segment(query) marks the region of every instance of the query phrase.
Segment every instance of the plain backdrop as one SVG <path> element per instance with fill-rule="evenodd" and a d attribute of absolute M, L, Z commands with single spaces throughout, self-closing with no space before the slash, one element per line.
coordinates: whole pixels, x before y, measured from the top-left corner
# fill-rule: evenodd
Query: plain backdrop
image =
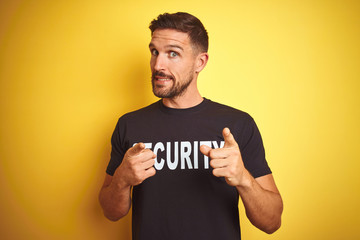
<path fill-rule="evenodd" d="M 273 236 L 263 233 L 251 226 L 240 203 L 240 216 L 243 239 L 309 240 L 328 239 L 359 239 L 359 205 L 360 117 L 360 6 L 359 1 L 334 0 L 214 1 L 175 1 L 153 0 L 92 1 L 1 0 L 0 6 L 0 239 L 130 239 L 131 227 L 131 216 L 114 223 L 103 218 L 97 195 L 104 178 L 111 148 L 110 138 L 118 118 L 125 113 L 145 106 L 157 100 L 151 93 L 148 44 L 150 40 L 149 22 L 160 13 L 186 11 L 198 17 L 208 30 L 210 39 L 209 62 L 199 78 L 199 87 L 203 96 L 245 111 L 252 115 L 260 128 L 264 142 L 267 158 L 284 201 L 283 226 Z"/>

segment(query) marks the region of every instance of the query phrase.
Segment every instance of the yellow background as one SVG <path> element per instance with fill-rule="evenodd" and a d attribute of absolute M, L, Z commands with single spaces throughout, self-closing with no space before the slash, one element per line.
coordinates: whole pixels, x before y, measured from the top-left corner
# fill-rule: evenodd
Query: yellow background
<path fill-rule="evenodd" d="M 360 6 L 359 1 L 319 1 L 313 0 L 277 1 L 174 1 L 152 0 L 83 1 L 75 0 L 49 1 L 1 0 L 0 5 L 0 233 L 0 239 L 130 239 L 130 216 L 115 223 L 105 220 L 97 201 L 97 193 L 102 183 L 110 151 L 110 138 L 118 117 L 126 112 L 145 106 L 156 100 L 152 95 L 150 84 L 149 53 L 147 46 L 150 40 L 149 22 L 161 12 L 187 11 L 200 18 L 209 32 L 210 39 L 209 62 L 199 79 L 199 87 L 203 96 L 249 112 L 255 118 L 263 137 L 268 160 L 284 200 L 283 226 L 278 232 L 269 236 L 252 227 L 241 210 L 242 234 L 244 239 L 275 239 L 279 240 L 314 239 L 359 239 L 360 211 L 359 175 L 360 147 Z"/>

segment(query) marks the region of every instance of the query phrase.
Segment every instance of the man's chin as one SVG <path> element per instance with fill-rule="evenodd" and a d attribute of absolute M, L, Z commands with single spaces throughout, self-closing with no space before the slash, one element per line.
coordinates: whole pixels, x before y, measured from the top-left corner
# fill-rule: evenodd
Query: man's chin
<path fill-rule="evenodd" d="M 153 94 L 158 97 L 161 98 L 166 98 L 169 93 L 170 89 L 169 88 L 162 85 L 158 85 L 153 83 L 153 84 L 152 88 L 153 87 L 152 91 L 153 89 Z"/>
<path fill-rule="evenodd" d="M 166 88 L 162 89 L 158 88 L 153 88 L 153 94 L 158 97 L 161 98 L 169 98 L 173 97 L 170 95 L 172 95 L 170 91 L 165 89 Z"/>
<path fill-rule="evenodd" d="M 161 98 L 169 98 L 170 96 L 166 93 L 155 91 L 153 91 L 153 93 L 156 97 Z"/>

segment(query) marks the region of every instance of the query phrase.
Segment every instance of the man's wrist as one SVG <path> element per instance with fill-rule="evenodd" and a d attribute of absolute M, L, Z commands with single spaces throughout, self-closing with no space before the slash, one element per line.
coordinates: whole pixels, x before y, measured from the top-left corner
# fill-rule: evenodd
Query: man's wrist
<path fill-rule="evenodd" d="M 120 173 L 121 174 L 117 173 L 116 172 L 116 176 L 114 176 L 113 181 L 111 183 L 111 187 L 115 190 L 120 191 L 125 190 L 131 187 L 131 185 L 126 182 L 122 176 L 124 176 Z"/>
<path fill-rule="evenodd" d="M 245 169 L 244 170 L 242 176 L 242 178 L 239 185 L 238 185 L 235 187 L 239 190 L 237 191 L 244 191 L 249 190 L 253 188 L 254 180 L 254 179 L 249 172 Z"/>

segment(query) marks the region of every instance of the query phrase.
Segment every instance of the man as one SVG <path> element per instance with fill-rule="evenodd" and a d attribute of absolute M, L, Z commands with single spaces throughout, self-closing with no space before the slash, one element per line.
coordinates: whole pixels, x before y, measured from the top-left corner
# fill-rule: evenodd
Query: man
<path fill-rule="evenodd" d="M 153 91 L 161 100 L 137 111 L 126 114 L 119 119 L 112 137 L 112 150 L 106 176 L 99 198 L 105 216 L 111 220 L 116 221 L 127 214 L 132 204 L 133 239 L 240 239 L 240 232 L 238 208 L 239 195 L 245 207 L 247 216 L 253 225 L 268 233 L 276 231 L 280 227 L 283 204 L 281 198 L 267 163 L 260 134 L 253 119 L 246 113 L 211 101 L 201 96 L 197 87 L 197 77 L 208 61 L 208 35 L 202 23 L 195 17 L 186 13 L 161 14 L 149 24 L 153 36 L 150 43 L 152 80 Z"/>

